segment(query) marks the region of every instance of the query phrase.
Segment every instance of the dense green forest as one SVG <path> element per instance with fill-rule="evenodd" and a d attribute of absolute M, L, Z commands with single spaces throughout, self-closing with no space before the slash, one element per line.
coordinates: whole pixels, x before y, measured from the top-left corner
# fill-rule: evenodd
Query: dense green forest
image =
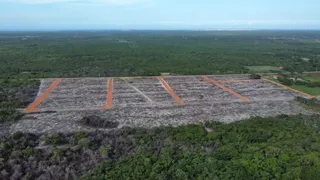
<path fill-rule="evenodd" d="M 274 118 L 253 118 L 249 120 L 235 123 L 229 125 L 213 122 L 203 125 L 193 125 L 174 128 L 161 128 L 152 130 L 144 133 L 137 131 L 135 134 L 135 140 L 134 153 L 125 158 L 122 158 L 118 161 L 107 161 L 96 168 L 84 179 L 200 179 L 242 179 L 246 180 L 253 179 L 319 179 L 320 169 L 320 158 L 319 116 L 308 117 L 304 116 L 281 116 Z"/>
<path fill-rule="evenodd" d="M 169 72 L 179 74 L 215 74 L 238 73 L 246 73 L 250 71 L 244 66 L 283 66 L 290 71 L 316 71 L 320 66 L 320 31 L 66 31 L 64 32 L 0 32 L 0 77 L 66 77 L 89 76 L 124 76 L 147 75 L 158 75 L 162 72 Z"/>
<path fill-rule="evenodd" d="M 213 179 L 242 179 L 246 180 L 267 179 L 304 179 L 308 180 L 319 179 L 320 169 L 320 126 L 319 115 L 309 116 L 289 116 L 283 115 L 278 117 L 268 118 L 255 118 L 230 124 L 222 124 L 215 122 L 208 122 L 203 124 L 174 127 L 162 127 L 150 129 L 130 128 L 115 129 L 109 132 L 94 132 L 90 133 L 80 132 L 68 135 L 58 134 L 41 135 L 37 134 L 26 134 L 19 132 L 6 136 L 1 136 L 0 151 L 1 155 L 0 168 L 0 179 L 36 179 L 75 179 L 80 177 L 85 180 L 100 179 Z"/>

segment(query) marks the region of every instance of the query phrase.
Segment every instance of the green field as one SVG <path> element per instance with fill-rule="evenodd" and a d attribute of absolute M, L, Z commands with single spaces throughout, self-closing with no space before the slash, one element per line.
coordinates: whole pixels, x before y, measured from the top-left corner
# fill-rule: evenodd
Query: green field
<path fill-rule="evenodd" d="M 315 82 L 320 82 L 320 73 L 318 74 L 316 74 L 304 75 L 303 78 L 310 81 Z"/>
<path fill-rule="evenodd" d="M 249 72 L 252 73 L 265 73 L 278 72 L 280 71 L 280 67 L 268 66 L 245 66 L 245 68 L 249 69 Z"/>
<path fill-rule="evenodd" d="M 294 85 L 290 86 L 290 87 L 297 90 L 302 91 L 311 95 L 318 96 L 320 96 L 320 87 L 309 87 L 302 85 Z"/>
<path fill-rule="evenodd" d="M 309 87 L 305 85 L 293 85 L 292 88 L 302 91 L 315 96 L 320 96 L 320 87 Z M 320 82 L 320 75 L 318 74 L 310 74 L 308 75 L 304 75 L 303 78 L 304 79 L 309 81 L 313 83 Z"/>

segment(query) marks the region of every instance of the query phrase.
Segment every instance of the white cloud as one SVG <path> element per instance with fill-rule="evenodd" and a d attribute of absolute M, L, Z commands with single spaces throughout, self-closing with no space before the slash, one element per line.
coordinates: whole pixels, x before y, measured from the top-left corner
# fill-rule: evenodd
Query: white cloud
<path fill-rule="evenodd" d="M 4 1 L 12 3 L 29 4 L 39 4 L 58 3 L 71 3 L 88 4 L 101 4 L 106 5 L 123 6 L 127 5 L 140 4 L 150 3 L 154 0 L 6 0 Z"/>

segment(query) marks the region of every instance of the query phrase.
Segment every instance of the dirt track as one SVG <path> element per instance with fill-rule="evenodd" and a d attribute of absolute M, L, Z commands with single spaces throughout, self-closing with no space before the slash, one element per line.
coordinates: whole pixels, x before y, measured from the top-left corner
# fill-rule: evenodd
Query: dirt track
<path fill-rule="evenodd" d="M 45 132 L 72 132 L 82 130 L 86 130 L 91 131 L 96 129 L 81 125 L 79 121 L 82 117 L 90 115 L 100 116 L 102 119 L 119 122 L 118 129 L 124 126 L 145 127 L 152 127 L 164 125 L 177 125 L 202 122 L 208 120 L 214 120 L 228 123 L 248 118 L 254 116 L 274 116 L 282 114 L 311 114 L 299 105 L 293 100 L 297 93 L 263 80 L 250 80 L 247 75 L 228 75 L 224 76 L 208 76 L 213 82 L 207 81 L 205 77 L 199 76 L 162 77 L 163 81 L 156 77 L 116 78 L 83 78 L 63 79 L 52 89 L 48 88 L 57 80 L 53 79 L 42 79 L 38 96 L 35 104 L 31 104 L 33 111 L 38 111 L 41 113 L 30 113 L 23 117 L 23 119 L 16 124 L 11 126 L 11 131 L 21 130 L 22 131 L 38 133 Z"/>

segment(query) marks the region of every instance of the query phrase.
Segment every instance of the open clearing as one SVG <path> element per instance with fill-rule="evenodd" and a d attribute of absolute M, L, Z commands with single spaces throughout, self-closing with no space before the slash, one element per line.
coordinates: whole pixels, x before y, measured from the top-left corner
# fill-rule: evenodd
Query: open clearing
<path fill-rule="evenodd" d="M 280 71 L 280 67 L 270 66 L 244 66 L 248 69 L 253 73 L 265 73 L 276 72 Z"/>
<path fill-rule="evenodd" d="M 79 123 L 82 118 L 86 116 L 97 116 L 104 120 L 112 122 L 117 122 L 119 128 L 126 126 L 137 127 L 144 127 L 149 128 L 162 125 L 166 126 L 170 125 L 175 126 L 185 124 L 189 124 L 212 120 L 228 123 L 248 118 L 254 116 L 274 116 L 282 114 L 292 115 L 301 113 L 304 114 L 310 114 L 312 113 L 302 108 L 298 103 L 294 101 L 294 97 L 298 95 L 303 95 L 272 83 L 262 79 L 253 80 L 249 79 L 248 75 L 228 75 L 218 76 L 210 75 L 208 76 L 176 76 L 152 77 L 95 78 L 42 79 L 38 95 L 36 99 L 25 111 L 27 114 L 17 123 L 11 126 L 10 131 L 20 131 L 36 133 L 51 132 L 63 132 L 65 133 L 77 131 L 109 130 L 102 128 L 92 128 Z"/>

